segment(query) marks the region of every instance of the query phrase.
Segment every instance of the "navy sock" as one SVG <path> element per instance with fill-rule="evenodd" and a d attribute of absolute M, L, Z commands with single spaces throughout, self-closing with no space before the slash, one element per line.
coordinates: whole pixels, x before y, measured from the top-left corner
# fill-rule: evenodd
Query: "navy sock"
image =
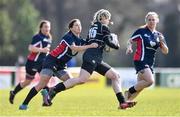
<path fill-rule="evenodd" d="M 13 92 L 14 95 L 18 93 L 19 91 L 23 89 L 20 84 L 20 82 L 15 88 Z"/>
<path fill-rule="evenodd" d="M 120 104 L 125 102 L 125 99 L 122 93 L 123 92 L 120 92 L 116 94 L 116 96 Z"/>
<path fill-rule="evenodd" d="M 24 99 L 23 105 L 28 105 L 28 104 L 34 96 L 38 93 L 36 89 L 35 88 L 34 86 L 29 92 L 25 100 Z"/>
<path fill-rule="evenodd" d="M 66 88 L 64 84 L 63 83 L 59 83 L 54 87 L 54 91 L 57 93 L 65 90 Z"/>
<path fill-rule="evenodd" d="M 134 87 L 135 86 L 133 86 L 129 88 L 129 92 L 132 94 L 136 92 L 137 92 Z"/>

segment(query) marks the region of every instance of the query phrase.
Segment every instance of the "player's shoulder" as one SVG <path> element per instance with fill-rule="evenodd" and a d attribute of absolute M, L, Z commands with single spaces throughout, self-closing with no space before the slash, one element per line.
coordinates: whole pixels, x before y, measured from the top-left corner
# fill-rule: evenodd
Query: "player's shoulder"
<path fill-rule="evenodd" d="M 136 32 L 141 32 L 146 30 L 146 27 L 140 27 L 136 29 Z"/>
<path fill-rule="evenodd" d="M 160 31 L 156 30 L 155 33 L 159 35 L 163 35 Z"/>
<path fill-rule="evenodd" d="M 38 33 L 36 34 L 31 38 L 34 40 L 41 40 L 42 38 L 42 36 Z"/>
<path fill-rule="evenodd" d="M 102 31 L 105 32 L 110 33 L 110 28 L 106 25 L 102 24 Z"/>
<path fill-rule="evenodd" d="M 147 27 L 141 26 L 137 28 L 134 32 L 135 35 L 140 34 L 146 33 L 147 29 Z"/>
<path fill-rule="evenodd" d="M 40 36 L 38 32 L 37 34 L 33 35 L 33 38 L 39 38 Z"/>
<path fill-rule="evenodd" d="M 63 39 L 66 39 L 64 40 L 69 39 L 73 37 L 73 33 L 70 31 L 68 31 L 68 33 L 67 31 L 63 37 Z"/>

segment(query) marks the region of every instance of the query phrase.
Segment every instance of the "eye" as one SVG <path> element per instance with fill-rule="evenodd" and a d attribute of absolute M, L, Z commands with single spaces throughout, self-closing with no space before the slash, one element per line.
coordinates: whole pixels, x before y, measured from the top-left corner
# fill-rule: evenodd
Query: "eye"
<path fill-rule="evenodd" d="M 148 21 L 155 21 L 155 19 L 148 19 Z"/>

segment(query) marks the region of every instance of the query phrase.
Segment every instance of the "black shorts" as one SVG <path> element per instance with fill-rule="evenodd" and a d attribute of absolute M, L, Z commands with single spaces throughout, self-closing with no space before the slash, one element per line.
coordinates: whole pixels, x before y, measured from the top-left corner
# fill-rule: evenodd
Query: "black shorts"
<path fill-rule="evenodd" d="M 143 61 L 134 61 L 135 69 L 136 69 L 136 73 L 137 73 L 142 70 L 146 68 L 151 68 L 149 69 L 153 72 L 151 73 L 155 73 L 153 71 L 152 65 L 150 65 L 147 63 Z"/>
<path fill-rule="evenodd" d="M 35 72 L 39 72 L 39 74 L 42 68 L 42 62 L 36 62 L 28 60 L 27 61 L 25 66 L 26 72 L 27 74 L 33 78 L 33 76 L 37 73 Z"/>
<path fill-rule="evenodd" d="M 81 67 L 81 68 L 85 70 L 91 74 L 94 72 L 92 71 L 95 71 L 99 73 L 104 76 L 109 69 L 111 69 L 111 66 L 99 59 L 94 57 L 83 56 L 83 63 Z"/>

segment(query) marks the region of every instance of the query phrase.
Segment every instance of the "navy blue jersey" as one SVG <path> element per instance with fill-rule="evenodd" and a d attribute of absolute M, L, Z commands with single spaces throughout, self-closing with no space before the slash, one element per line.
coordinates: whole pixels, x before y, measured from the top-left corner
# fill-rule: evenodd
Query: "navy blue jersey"
<path fill-rule="evenodd" d="M 80 38 L 79 38 L 76 36 L 70 31 L 64 35 L 61 41 L 57 47 L 53 50 L 50 53 L 51 56 L 55 57 L 58 61 L 59 62 L 66 64 L 70 59 L 78 54 L 78 52 L 74 51 L 71 50 L 70 47 L 73 43 L 78 46 L 80 46 L 86 44 L 86 41 Z"/>
<path fill-rule="evenodd" d="M 160 48 L 159 36 L 161 33 L 157 31 L 151 32 L 148 27 L 143 27 L 145 28 L 140 28 L 134 32 L 134 33 L 131 38 L 132 41 L 136 42 L 137 46 L 136 51 L 134 55 L 134 61 L 142 61 L 150 65 L 150 66 L 154 64 L 154 62 L 156 51 L 158 48 L 159 46 Z"/>
<path fill-rule="evenodd" d="M 36 47 L 42 48 L 46 47 L 50 47 L 51 43 L 52 43 L 52 39 L 49 39 L 48 36 L 43 35 L 45 34 L 40 33 L 35 35 L 34 35 L 32 39 L 31 45 L 35 46 Z M 42 62 L 46 56 L 46 53 L 37 52 L 39 53 L 30 52 L 32 53 L 29 53 L 28 58 L 28 60 L 36 62 Z"/>

